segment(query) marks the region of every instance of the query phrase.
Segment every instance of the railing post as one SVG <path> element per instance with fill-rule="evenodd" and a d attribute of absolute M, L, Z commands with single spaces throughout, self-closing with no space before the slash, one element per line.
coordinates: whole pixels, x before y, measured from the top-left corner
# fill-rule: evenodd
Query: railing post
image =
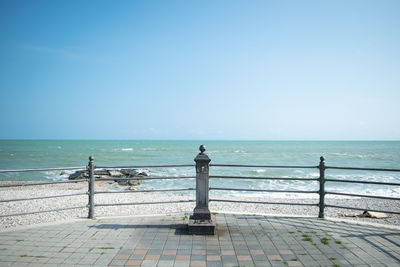
<path fill-rule="evenodd" d="M 325 199 L 325 169 L 326 169 L 324 161 L 325 161 L 324 157 L 321 156 L 319 166 L 318 166 L 320 174 L 319 181 L 320 186 L 319 193 L 319 218 L 324 218 Z"/>
<path fill-rule="evenodd" d="M 188 227 L 189 227 L 189 232 L 193 234 L 198 234 L 213 235 L 215 231 L 216 222 L 215 217 L 211 215 L 208 205 L 209 205 L 209 162 L 212 160 L 204 153 L 206 149 L 202 144 L 199 148 L 200 152 L 194 160 L 196 163 L 196 206 L 194 209 L 193 215 L 190 216 Z"/>
<path fill-rule="evenodd" d="M 94 160 L 92 156 L 90 156 L 89 159 L 88 168 L 87 166 L 89 176 L 88 183 L 88 193 L 89 197 L 88 202 L 88 217 L 89 219 L 93 219 L 94 217 L 94 167 L 93 160 Z"/>

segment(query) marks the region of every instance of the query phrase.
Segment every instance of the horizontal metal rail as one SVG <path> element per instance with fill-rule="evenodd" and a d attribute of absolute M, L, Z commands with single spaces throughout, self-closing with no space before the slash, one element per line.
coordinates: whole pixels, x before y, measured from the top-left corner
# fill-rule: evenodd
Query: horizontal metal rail
<path fill-rule="evenodd" d="M 383 210 L 368 209 L 362 208 L 350 207 L 334 205 L 325 205 L 325 207 L 337 208 L 344 209 L 358 210 L 367 211 L 379 212 L 386 213 L 396 214 L 400 214 L 400 212 L 391 211 Z"/>
<path fill-rule="evenodd" d="M 86 193 L 80 193 L 68 194 L 60 195 L 44 196 L 40 197 L 26 198 L 14 199 L 0 200 L 0 203 L 5 202 L 23 201 L 34 200 L 44 199 L 53 198 L 66 197 L 73 196 L 88 195 L 88 192 L 84 192 Z"/>
<path fill-rule="evenodd" d="M 33 169 L 23 169 L 5 170 L 0 170 L 0 173 L 18 172 L 25 172 L 42 171 L 60 170 L 75 170 L 86 169 L 86 166 L 82 166 L 78 167 L 67 167 L 55 168 L 51 168 Z"/>
<path fill-rule="evenodd" d="M 128 166 L 95 166 L 95 169 L 103 168 L 104 169 L 112 169 L 119 168 L 117 169 L 135 168 L 157 168 L 164 167 L 162 168 L 175 167 L 193 167 L 196 165 L 192 164 L 178 164 L 174 165 L 146 165 Z"/>
<path fill-rule="evenodd" d="M 171 179 L 193 179 L 197 177 L 193 176 L 189 176 L 171 177 L 150 177 L 144 176 L 146 177 L 141 177 L 123 178 L 96 178 L 95 181 L 120 181 L 139 180 L 154 180 Z"/>
<path fill-rule="evenodd" d="M 209 176 L 209 178 L 213 178 L 230 179 L 246 179 L 265 180 L 285 180 L 302 181 L 318 181 L 318 178 L 291 178 L 273 177 L 262 177 L 244 176 L 229 176 L 216 175 L 212 176 Z"/>
<path fill-rule="evenodd" d="M 367 168 L 349 167 L 341 167 L 329 166 L 325 166 L 326 169 L 333 169 L 350 170 L 357 170 L 374 171 L 378 171 L 395 172 L 400 172 L 400 169 L 396 169 L 378 168 Z"/>
<path fill-rule="evenodd" d="M 383 185 L 400 186 L 400 183 L 394 183 L 382 182 L 368 181 L 350 180 L 331 179 L 325 179 L 326 182 L 336 182 L 351 183 L 355 183 L 370 184 Z"/>
<path fill-rule="evenodd" d="M 372 198 L 381 199 L 396 200 L 400 200 L 400 198 L 392 197 L 378 196 L 368 195 L 364 195 L 348 193 L 332 192 L 325 192 L 325 194 L 340 195 L 346 196 L 361 197 Z"/>
<path fill-rule="evenodd" d="M 134 193 L 151 192 L 160 192 L 177 191 L 185 191 L 196 190 L 196 188 L 178 188 L 176 189 L 162 189 L 144 190 L 138 190 L 120 191 L 97 191 L 93 192 L 96 194 L 100 194 L 117 193 Z"/>
<path fill-rule="evenodd" d="M 115 206 L 132 205 L 141 205 L 158 204 L 162 204 L 179 203 L 196 202 L 196 200 L 181 200 L 177 201 L 168 201 L 150 202 L 141 202 L 123 203 L 105 204 L 97 204 L 93 205 L 96 207 L 105 206 Z"/>
<path fill-rule="evenodd" d="M 5 187 L 11 187 L 28 186 L 44 185 L 55 184 L 73 183 L 84 182 L 88 182 L 88 180 L 86 179 L 79 179 L 81 180 L 77 180 L 59 181 L 49 182 L 31 183 L 17 184 L 11 185 L 13 184 L 4 185 L 0 185 L 0 188 Z"/>
<path fill-rule="evenodd" d="M 269 202 L 251 201 L 234 200 L 220 199 L 209 199 L 209 201 L 220 202 L 225 202 L 238 203 L 242 203 L 261 204 L 265 204 L 284 205 L 289 205 L 314 206 L 318 206 L 318 203 L 313 204 L 311 203 L 296 203 L 278 202 Z"/>
<path fill-rule="evenodd" d="M 72 207 L 56 209 L 47 210 L 39 211 L 27 212 L 19 213 L 9 214 L 1 215 L 0 213 L 0 217 L 6 217 L 17 216 L 24 215 L 35 214 L 44 213 L 60 211 L 66 210 L 77 209 L 83 208 L 87 208 L 87 206 L 75 206 L 77 207 Z"/>
<path fill-rule="evenodd" d="M 290 166 L 272 165 L 246 165 L 238 164 L 240 165 L 232 164 L 210 164 L 210 167 L 248 167 L 253 168 L 251 167 L 264 168 L 318 168 L 318 166 Z"/>
<path fill-rule="evenodd" d="M 245 191 L 262 192 L 273 192 L 290 193 L 318 193 L 318 191 L 307 191 L 289 190 L 272 190 L 254 189 L 247 189 L 229 188 L 209 188 L 209 190 L 216 190 L 233 191 Z"/>

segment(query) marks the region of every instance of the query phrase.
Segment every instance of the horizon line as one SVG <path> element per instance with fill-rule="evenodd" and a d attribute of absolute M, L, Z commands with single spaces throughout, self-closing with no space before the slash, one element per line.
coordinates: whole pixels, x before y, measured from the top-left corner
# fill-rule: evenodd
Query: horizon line
<path fill-rule="evenodd" d="M 114 138 L 116 139 L 98 138 L 91 139 L 81 138 L 83 139 L 77 138 L 68 138 L 64 139 L 60 138 L 0 138 L 0 141 L 189 141 L 187 142 L 194 141 L 209 141 L 214 142 L 216 141 L 221 142 L 228 141 L 226 142 L 233 141 L 240 141 L 247 142 L 245 141 L 253 142 L 251 141 L 258 142 L 286 142 L 284 141 L 291 142 L 314 142 L 318 141 L 323 142 L 380 142 L 396 142 L 400 141 L 400 139 L 122 139 Z"/>

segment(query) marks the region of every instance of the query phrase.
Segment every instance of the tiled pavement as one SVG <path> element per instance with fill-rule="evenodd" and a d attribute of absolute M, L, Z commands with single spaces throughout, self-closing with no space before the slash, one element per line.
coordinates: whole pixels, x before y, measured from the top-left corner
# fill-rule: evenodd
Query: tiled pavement
<path fill-rule="evenodd" d="M 185 215 L 139 217 L 90 220 L 0 233 L 0 266 L 194 266 L 343 266 L 400 266 L 400 231 L 391 229 L 309 218 L 257 216 L 222 214 L 217 214 L 217 234 L 213 236 L 192 236 L 187 233 L 184 222 Z"/>

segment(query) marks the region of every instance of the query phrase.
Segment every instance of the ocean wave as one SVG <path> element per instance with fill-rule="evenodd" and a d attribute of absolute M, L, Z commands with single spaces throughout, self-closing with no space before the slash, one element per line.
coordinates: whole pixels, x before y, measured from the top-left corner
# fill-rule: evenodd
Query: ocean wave
<path fill-rule="evenodd" d="M 68 178 L 71 174 L 75 172 L 75 170 L 59 170 L 57 171 L 45 171 L 44 174 L 44 178 L 51 181 L 61 181 L 68 180 Z"/>
<path fill-rule="evenodd" d="M 121 151 L 133 151 L 133 148 L 121 148 Z"/>
<path fill-rule="evenodd" d="M 341 180 L 349 180 L 368 181 L 380 182 L 399 183 L 400 181 L 400 174 L 392 174 L 394 175 L 388 174 L 372 174 L 367 172 L 365 173 L 345 174 L 326 174 L 326 178 L 329 178 Z"/>
<path fill-rule="evenodd" d="M 210 187 L 217 188 L 231 188 L 257 190 L 308 191 L 319 191 L 319 181 L 265 180 L 227 179 L 214 178 L 210 180 Z M 400 188 L 390 186 L 340 183 L 336 182 L 327 182 L 325 191 L 354 194 L 396 197 L 400 197 Z M 237 196 L 249 196 L 271 198 L 313 198 L 318 197 L 318 193 L 306 193 L 268 192 L 240 191 L 226 190 L 216 191 L 212 190 L 210 194 L 216 193 Z M 169 179 L 167 180 L 149 180 L 137 187 L 138 190 L 157 189 L 192 188 L 196 187 L 196 179 Z M 194 168 L 155 168 L 150 170 L 138 170 L 141 171 L 149 171 L 151 177 L 168 177 L 195 176 L 195 172 Z M 65 171 L 47 171 L 42 173 L 47 180 L 56 181 L 67 180 L 69 175 L 75 170 L 67 170 Z M 368 179 L 382 181 L 383 177 L 385 181 L 398 182 L 398 178 L 389 176 L 376 175 Z M 362 176 L 356 177 L 346 174 L 340 174 L 329 178 L 344 179 L 368 180 Z M 348 198 L 348 196 L 344 196 L 327 194 L 327 198 Z M 320 174 L 310 173 L 304 176 L 317 178 Z M 180 191 L 176 193 L 193 194 L 193 191 Z M 122 187 L 116 187 L 116 190 L 126 190 Z M 282 178 L 290 178 L 290 176 L 286 176 Z"/>

